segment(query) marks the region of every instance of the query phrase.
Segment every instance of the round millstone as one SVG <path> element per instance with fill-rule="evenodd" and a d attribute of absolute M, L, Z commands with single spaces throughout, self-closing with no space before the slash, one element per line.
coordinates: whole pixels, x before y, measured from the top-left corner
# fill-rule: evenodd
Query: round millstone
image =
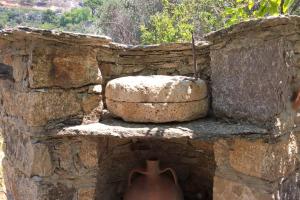
<path fill-rule="evenodd" d="M 182 76 L 168 76 L 156 75 L 154 76 L 134 76 L 118 78 L 108 82 L 105 92 L 107 108 L 110 112 L 126 121 L 135 122 L 146 122 L 161 123 L 177 121 L 187 121 L 207 116 L 208 108 L 207 87 L 204 81 Z"/>
<path fill-rule="evenodd" d="M 119 78 L 109 81 L 106 87 L 106 98 L 116 101 L 135 102 L 152 102 L 150 103 L 159 102 L 183 102 L 201 100 L 207 97 L 207 87 L 205 82 L 201 79 L 195 80 L 194 78 L 183 76 L 174 76 L 154 75 L 152 76 L 131 76 Z"/>
<path fill-rule="evenodd" d="M 207 113 L 208 109 L 208 104 L 206 100 L 187 102 L 177 103 L 147 103 L 125 102 L 119 102 L 110 100 L 106 100 L 107 106 L 109 111 L 115 115 L 121 117 L 124 121 L 133 122 L 138 122 L 143 123 L 141 122 L 163 123 L 175 121 L 180 122 L 193 120 L 201 117 L 205 117 Z"/>

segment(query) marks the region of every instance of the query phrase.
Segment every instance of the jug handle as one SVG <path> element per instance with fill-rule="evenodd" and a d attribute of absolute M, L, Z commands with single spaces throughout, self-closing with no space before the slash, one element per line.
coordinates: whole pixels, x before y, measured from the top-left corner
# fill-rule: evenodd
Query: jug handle
<path fill-rule="evenodd" d="M 178 185 L 178 180 L 175 170 L 174 170 L 171 168 L 167 168 L 165 169 L 161 171 L 160 170 L 160 174 L 164 173 L 168 171 L 170 171 L 173 177 L 175 184 L 176 185 Z"/>
<path fill-rule="evenodd" d="M 132 172 L 129 173 L 128 183 L 128 187 L 130 187 L 132 183 L 132 182 L 131 179 L 132 181 L 132 177 L 135 173 L 139 173 L 145 175 L 148 173 L 146 172 L 141 169 L 134 169 L 130 171 Z"/>

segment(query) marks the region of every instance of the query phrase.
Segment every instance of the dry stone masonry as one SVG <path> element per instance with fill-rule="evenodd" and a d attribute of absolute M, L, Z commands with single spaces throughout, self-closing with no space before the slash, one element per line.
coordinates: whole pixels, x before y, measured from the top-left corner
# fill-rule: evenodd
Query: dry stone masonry
<path fill-rule="evenodd" d="M 125 76 L 152 75 L 193 75 L 193 64 L 191 44 L 168 44 L 144 46 L 128 46 L 114 43 L 107 37 L 31 29 L 23 27 L 0 31 L 0 129 L 5 141 L 5 157 L 3 163 L 5 184 L 9 200 L 121 200 L 127 186 L 128 173 L 131 169 L 144 164 L 144 160 L 154 156 L 161 161 L 162 166 L 169 166 L 176 170 L 181 188 L 186 200 L 300 200 L 299 148 L 300 148 L 299 111 L 292 108 L 293 102 L 300 88 L 300 16 L 281 16 L 244 22 L 222 30 L 208 34 L 203 41 L 197 43 L 196 50 L 199 76 L 207 85 L 207 90 L 200 95 L 185 97 L 196 101 L 205 98 L 208 102 L 208 116 L 193 121 L 156 124 L 126 122 L 107 112 L 105 107 L 110 105 L 109 101 L 129 101 L 135 103 L 144 102 L 143 96 L 135 96 L 134 87 L 129 87 L 130 95 L 123 94 L 122 87 L 117 94 L 108 92 L 110 87 L 119 88 L 116 83 L 106 85 L 109 80 Z M 172 102 L 179 101 L 181 96 L 169 96 Z M 151 102 L 161 98 L 167 100 L 153 93 Z M 181 109 L 176 106 L 175 112 Z M 156 92 L 146 90 L 145 93 Z"/>
<path fill-rule="evenodd" d="M 236 120 L 244 120 L 261 125 L 265 125 L 274 129 L 274 133 L 281 134 L 289 131 L 293 127 L 295 114 L 290 103 L 293 99 L 295 94 L 299 89 L 299 28 L 299 17 L 296 16 L 288 18 L 284 17 L 280 18 L 272 18 L 267 20 L 263 20 L 244 22 L 230 28 L 209 34 L 206 38 L 212 43 L 210 48 L 211 66 L 212 95 L 213 97 L 212 106 L 216 116 L 230 118 Z"/>
<path fill-rule="evenodd" d="M 184 75 L 193 76 L 193 55 L 190 43 L 177 43 L 156 45 L 138 46 L 130 46 L 112 43 L 104 48 L 99 49 L 99 52 L 97 57 L 102 74 L 105 83 L 112 79 L 124 76 L 139 75 Z M 196 44 L 196 48 L 197 62 L 199 66 L 198 72 L 201 78 L 205 80 L 209 79 L 210 75 L 209 58 L 209 43 L 205 41 L 201 41 Z"/>

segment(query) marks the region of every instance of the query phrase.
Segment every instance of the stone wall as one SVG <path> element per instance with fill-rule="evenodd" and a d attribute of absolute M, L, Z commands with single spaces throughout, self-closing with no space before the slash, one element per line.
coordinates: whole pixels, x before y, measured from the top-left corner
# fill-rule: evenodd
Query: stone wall
<path fill-rule="evenodd" d="M 98 58 L 100 64 L 100 68 L 105 81 L 122 76 L 139 75 L 153 75 L 157 74 L 164 75 L 182 75 L 193 76 L 193 57 L 192 48 L 190 43 L 179 43 L 143 46 L 127 46 L 113 43 L 107 47 L 99 49 Z M 201 41 L 196 44 L 196 52 L 199 76 L 205 80 L 209 80 L 210 76 L 210 71 L 209 46 L 208 42 Z"/>
<path fill-rule="evenodd" d="M 129 170 L 143 163 L 144 159 L 155 156 L 161 160 L 163 166 L 170 166 L 176 169 L 186 200 L 209 199 L 219 200 L 238 199 L 264 200 L 269 199 L 299 199 L 299 157 L 300 139 L 297 127 L 297 110 L 292 109 L 293 98 L 299 89 L 300 16 L 272 18 L 250 21 L 207 35 L 205 41 L 197 43 L 196 51 L 199 75 L 210 85 L 212 105 L 210 119 L 202 119 L 192 122 L 155 125 L 126 123 L 103 115 L 103 90 L 107 81 L 121 76 L 161 74 L 193 76 L 193 64 L 191 44 L 169 44 L 145 46 L 130 46 L 112 43 L 110 39 L 105 37 L 46 31 L 24 28 L 0 31 L 0 123 L 5 142 L 4 174 L 9 200 L 119 200 L 124 193 Z"/>
<path fill-rule="evenodd" d="M 268 127 L 274 130 L 274 134 L 281 134 L 290 131 L 294 125 L 294 119 L 296 112 L 292 108 L 292 103 L 293 97 L 298 90 L 300 81 L 299 76 L 299 41 L 300 21 L 298 16 L 292 17 L 283 17 L 255 20 L 248 22 L 244 22 L 226 29 L 206 35 L 206 39 L 213 44 L 210 49 L 211 64 L 212 96 L 212 109 L 217 117 L 248 121 L 254 123 Z"/>
<path fill-rule="evenodd" d="M 218 140 L 214 145 L 214 152 L 216 164 L 216 170 L 214 180 L 213 198 L 218 200 L 237 199 L 299 199 L 299 149 L 297 113 L 299 108 L 295 110 L 292 105 L 299 90 L 299 45 L 300 19 L 298 15 L 291 17 L 280 17 L 255 20 L 238 24 L 226 29 L 206 35 L 206 39 L 213 43 L 210 47 L 211 67 L 212 109 L 216 117 L 233 121 L 246 122 L 267 128 L 269 132 L 268 138 L 261 138 L 251 139 L 247 138 L 230 140 Z"/>
<path fill-rule="evenodd" d="M 75 124 L 98 122 L 102 109 L 101 83 L 102 79 L 94 48 L 90 46 L 90 41 L 95 40 L 92 44 L 101 45 L 109 43 L 108 38 L 97 37 L 93 38 L 80 35 L 64 34 L 60 35 L 45 31 L 31 30 L 21 28 L 17 30 L 9 30 L 0 33 L 0 64 L 1 68 L 0 93 L 0 124 L 5 143 L 4 151 L 6 156 L 3 163 L 6 188 L 9 199 L 53 199 L 50 194 L 45 197 L 43 188 L 49 186 L 40 184 L 40 179 L 50 177 L 55 171 L 52 158 L 49 152 L 49 147 L 40 138 L 46 136 L 46 131 L 54 127 Z M 55 192 L 57 185 L 52 188 Z"/>
<path fill-rule="evenodd" d="M 99 151 L 98 147 L 106 145 L 102 138 L 92 138 L 88 137 L 70 138 L 53 136 L 49 137 L 49 133 L 65 126 L 93 123 L 100 121 L 103 106 L 102 101 L 102 89 L 106 81 L 119 76 L 143 74 L 193 74 L 191 44 L 175 44 L 156 46 L 142 46 L 132 47 L 111 43 L 110 38 L 64 33 L 60 33 L 24 28 L 10 30 L 6 30 L 0 33 L 0 74 L 1 130 L 6 144 L 5 151 L 6 156 L 3 163 L 5 178 L 9 199 L 21 200 L 48 199 L 81 199 L 91 199 L 95 197 L 95 189 L 100 168 L 98 164 L 99 160 L 98 156 L 104 152 Z M 197 48 L 199 71 L 205 71 L 205 76 L 208 77 L 209 59 L 208 43 L 200 43 Z M 124 183 L 128 172 L 122 174 Z M 205 184 L 212 184 L 212 178 Z M 110 167 L 109 162 L 103 167 Z M 129 166 L 124 166 L 124 170 L 136 163 Z M 102 81 L 102 73 L 106 79 Z M 106 187 L 104 183 L 99 188 Z M 99 199 L 104 194 L 99 194 Z"/>
<path fill-rule="evenodd" d="M 257 139 L 237 138 L 233 140 L 220 140 L 214 143 L 214 152 L 217 168 L 214 179 L 214 191 L 213 193 L 214 199 L 220 200 L 235 199 L 256 199 L 254 200 L 273 199 L 299 199 L 299 180 L 297 177 L 299 165 L 298 157 L 299 153 L 296 137 L 293 133 L 276 139 Z"/>

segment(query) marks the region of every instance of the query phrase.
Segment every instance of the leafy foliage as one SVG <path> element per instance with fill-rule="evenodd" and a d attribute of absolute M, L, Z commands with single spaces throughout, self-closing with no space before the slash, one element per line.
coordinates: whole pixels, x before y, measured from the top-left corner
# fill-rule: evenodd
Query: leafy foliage
<path fill-rule="evenodd" d="M 300 5 L 300 0 L 204 0 L 185 0 L 175 3 L 170 0 L 163 0 L 163 10 L 150 17 L 150 24 L 141 26 L 141 30 L 142 34 L 141 38 L 142 42 L 147 44 L 152 43 L 179 42 L 191 40 L 191 33 L 194 32 L 197 38 L 206 33 L 220 28 L 229 26 L 239 22 L 253 18 L 268 16 L 274 16 L 282 14 L 300 13 L 299 9 Z"/>
<path fill-rule="evenodd" d="M 64 27 L 69 24 L 80 24 L 82 22 L 87 21 L 92 19 L 92 15 L 89 9 L 87 8 L 75 8 L 68 12 L 64 13 L 62 17 L 60 19 L 60 25 Z"/>
<path fill-rule="evenodd" d="M 195 28 L 191 22 L 192 18 L 192 10 L 193 4 L 187 5 L 189 4 L 184 3 L 177 5 L 170 3 L 169 0 L 163 0 L 163 11 L 154 15 L 150 19 L 151 24 L 147 27 L 144 25 L 141 26 L 142 35 L 141 38 L 144 43 L 164 43 L 176 41 L 180 42 L 181 41 L 186 41 L 191 40 L 191 34 Z"/>
<path fill-rule="evenodd" d="M 35 27 L 45 29 L 54 29 L 70 31 L 81 32 L 94 32 L 93 27 L 91 11 L 87 8 L 76 8 L 62 14 L 51 10 L 45 10 L 45 11 L 30 9 L 25 9 L 17 8 L 19 9 L 1 8 L 0 6 L 0 28 L 14 27 L 18 25 Z"/>
<path fill-rule="evenodd" d="M 42 12 L 25 9 L 11 9 L 1 8 L 0 6 L 0 27 L 2 28 L 13 27 L 19 25 L 29 26 L 33 26 L 33 23 L 41 23 L 42 13 Z"/>
<path fill-rule="evenodd" d="M 163 11 L 154 15 L 150 19 L 150 25 L 142 25 L 141 28 L 142 35 L 141 38 L 143 43 L 153 43 L 176 42 L 191 41 L 191 35 L 193 31 L 198 38 L 205 33 L 215 30 L 224 26 L 222 15 L 226 5 L 230 5 L 230 1 L 218 0 L 184 0 L 180 3 L 173 3 L 169 0 L 163 0 Z"/>
<path fill-rule="evenodd" d="M 84 6 L 89 8 L 90 9 L 91 9 L 92 14 L 95 15 L 96 13 L 97 8 L 102 6 L 104 1 L 105 0 L 84 0 Z"/>
<path fill-rule="evenodd" d="M 44 5 L 51 5 L 51 0 L 15 0 L 27 6 L 24 8 L 4 8 L 0 7 L 0 28 L 13 27 L 19 25 L 30 26 L 47 29 L 54 29 L 86 33 L 103 34 L 110 36 L 116 42 L 132 44 L 144 43 L 146 44 L 155 43 L 180 42 L 191 41 L 191 37 L 192 31 L 195 35 L 196 39 L 200 39 L 206 33 L 252 18 L 274 15 L 285 14 L 300 14 L 300 0 L 149 0 L 145 1 L 137 0 L 83 0 L 79 7 L 66 12 L 60 11 L 28 9 L 29 4 L 35 5 L 38 3 Z"/>
<path fill-rule="evenodd" d="M 53 24 L 57 24 L 58 22 L 58 20 L 55 12 L 49 9 L 47 10 L 46 11 L 42 13 L 42 20 L 44 23 Z"/>
<path fill-rule="evenodd" d="M 236 0 L 236 1 L 233 7 L 230 7 L 226 9 L 225 8 L 224 17 L 227 18 L 226 22 L 226 26 L 229 26 L 238 22 L 246 20 L 250 18 L 254 18 L 268 16 L 277 16 L 281 14 L 291 14 L 293 11 L 293 6 L 300 1 L 295 0 L 261 0 L 257 1 L 251 0 Z"/>

